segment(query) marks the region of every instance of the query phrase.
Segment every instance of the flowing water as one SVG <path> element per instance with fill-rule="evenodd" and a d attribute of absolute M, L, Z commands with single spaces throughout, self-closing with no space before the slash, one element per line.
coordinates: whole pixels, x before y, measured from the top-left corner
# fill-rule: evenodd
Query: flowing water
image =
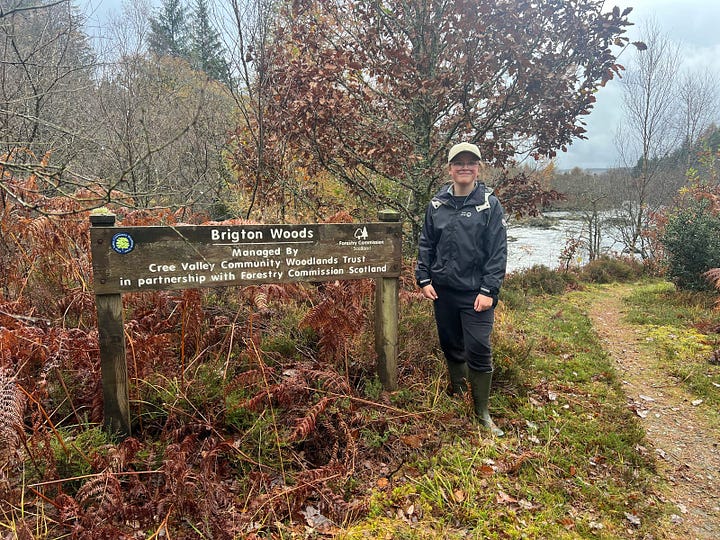
<path fill-rule="evenodd" d="M 508 260 L 507 271 L 511 272 L 526 269 L 536 265 L 543 265 L 553 269 L 558 267 L 560 263 L 559 257 L 569 241 L 586 235 L 583 226 L 583 222 L 576 216 L 568 212 L 546 212 L 543 217 L 552 218 L 556 220 L 552 226 L 541 227 L 509 224 L 508 233 Z M 586 252 L 577 253 L 573 261 L 573 265 L 583 265 L 589 260 Z M 612 251 L 615 243 L 604 232 L 602 247 L 604 251 Z"/>

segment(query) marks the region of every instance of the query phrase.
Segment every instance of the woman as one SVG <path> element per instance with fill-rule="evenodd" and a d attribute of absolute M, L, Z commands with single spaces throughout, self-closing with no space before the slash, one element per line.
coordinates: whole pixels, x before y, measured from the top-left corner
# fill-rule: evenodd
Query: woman
<path fill-rule="evenodd" d="M 434 309 L 440 344 L 446 359 L 453 393 L 463 393 L 469 380 L 476 415 L 482 424 L 491 430 L 494 435 L 500 436 L 504 434 L 494 423 L 489 413 L 488 404 L 493 369 L 490 339 L 494 321 L 494 309 L 506 270 L 507 240 L 503 209 L 491 190 L 477 180 L 482 157 L 477 145 L 465 142 L 452 146 L 447 157 L 451 184 L 443 187 L 433 198 L 427 208 L 423 229 L 420 236 L 416 275 L 417 283 L 425 297 L 434 301 Z"/>

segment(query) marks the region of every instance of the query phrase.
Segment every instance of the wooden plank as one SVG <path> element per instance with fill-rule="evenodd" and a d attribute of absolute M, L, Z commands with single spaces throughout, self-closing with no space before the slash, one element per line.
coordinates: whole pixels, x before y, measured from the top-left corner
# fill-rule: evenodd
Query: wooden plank
<path fill-rule="evenodd" d="M 340 280 L 376 277 L 398 277 L 401 269 L 401 223 L 364 223 L 360 224 L 260 225 L 232 226 L 120 227 L 91 227 L 92 255 L 96 294 L 252 284 L 276 282 Z"/>
<path fill-rule="evenodd" d="M 398 323 L 399 305 L 399 277 L 381 277 L 376 279 L 375 310 L 375 347 L 377 358 L 376 372 L 384 388 L 389 391 L 397 390 Z M 378 212 L 378 219 L 382 222 L 399 224 L 400 217 L 398 212 L 389 209 Z"/>
<path fill-rule="evenodd" d="M 375 346 L 377 358 L 377 373 L 380 380 L 386 390 L 393 391 L 397 389 L 398 323 L 398 304 L 399 282 L 398 278 L 378 278 L 376 282 L 375 307 Z"/>
<path fill-rule="evenodd" d="M 105 428 L 112 433 L 123 437 L 131 435 L 128 380 L 127 372 L 122 305 L 122 299 L 120 294 L 111 294 L 107 295 L 96 295 L 96 304 L 98 319 L 99 341 L 103 393 L 104 421 Z"/>

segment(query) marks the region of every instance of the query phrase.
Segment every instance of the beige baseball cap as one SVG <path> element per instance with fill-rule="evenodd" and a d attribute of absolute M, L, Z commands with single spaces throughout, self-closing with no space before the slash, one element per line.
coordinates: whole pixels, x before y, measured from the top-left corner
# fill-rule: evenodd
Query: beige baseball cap
<path fill-rule="evenodd" d="M 448 154 L 448 164 L 459 154 L 463 152 L 468 152 L 474 155 L 481 160 L 482 156 L 478 147 L 474 144 L 466 142 L 462 142 L 453 146 L 450 150 Z"/>

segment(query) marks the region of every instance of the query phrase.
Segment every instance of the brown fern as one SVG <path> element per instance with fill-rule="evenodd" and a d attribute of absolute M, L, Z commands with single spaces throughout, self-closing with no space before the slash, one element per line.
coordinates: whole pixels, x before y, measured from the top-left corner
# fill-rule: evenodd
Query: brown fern
<path fill-rule="evenodd" d="M 293 442 L 307 437 L 315 428 L 318 415 L 322 413 L 332 401 L 330 398 L 324 397 L 311 409 L 307 412 L 306 416 L 296 421 L 294 430 L 289 437 L 289 442 Z"/>
<path fill-rule="evenodd" d="M 357 335 L 363 330 L 365 321 L 365 314 L 362 308 L 365 299 L 372 295 L 372 284 L 370 280 L 358 280 L 353 282 L 349 281 L 330 283 L 320 290 L 323 295 L 323 300 L 309 310 L 301 323 L 314 329 L 320 336 L 319 344 L 321 353 L 331 362 L 340 359 L 349 346 L 350 339 Z"/>
<path fill-rule="evenodd" d="M 23 420 L 25 408 L 25 397 L 17 385 L 15 377 L 10 374 L 9 370 L 0 368 L 0 476 L 4 471 L 5 465 L 14 462 L 16 453 L 22 442 L 21 435 L 23 431 Z"/>
<path fill-rule="evenodd" d="M 720 291 L 720 268 L 713 268 L 703 273 L 703 277 L 709 281 Z"/>
<path fill-rule="evenodd" d="M 120 483 L 116 477 L 108 470 L 102 473 L 89 479 L 81 486 L 76 495 L 75 499 L 80 506 L 87 508 L 92 506 L 99 514 L 108 517 L 122 516 L 124 507 L 123 495 Z"/>

